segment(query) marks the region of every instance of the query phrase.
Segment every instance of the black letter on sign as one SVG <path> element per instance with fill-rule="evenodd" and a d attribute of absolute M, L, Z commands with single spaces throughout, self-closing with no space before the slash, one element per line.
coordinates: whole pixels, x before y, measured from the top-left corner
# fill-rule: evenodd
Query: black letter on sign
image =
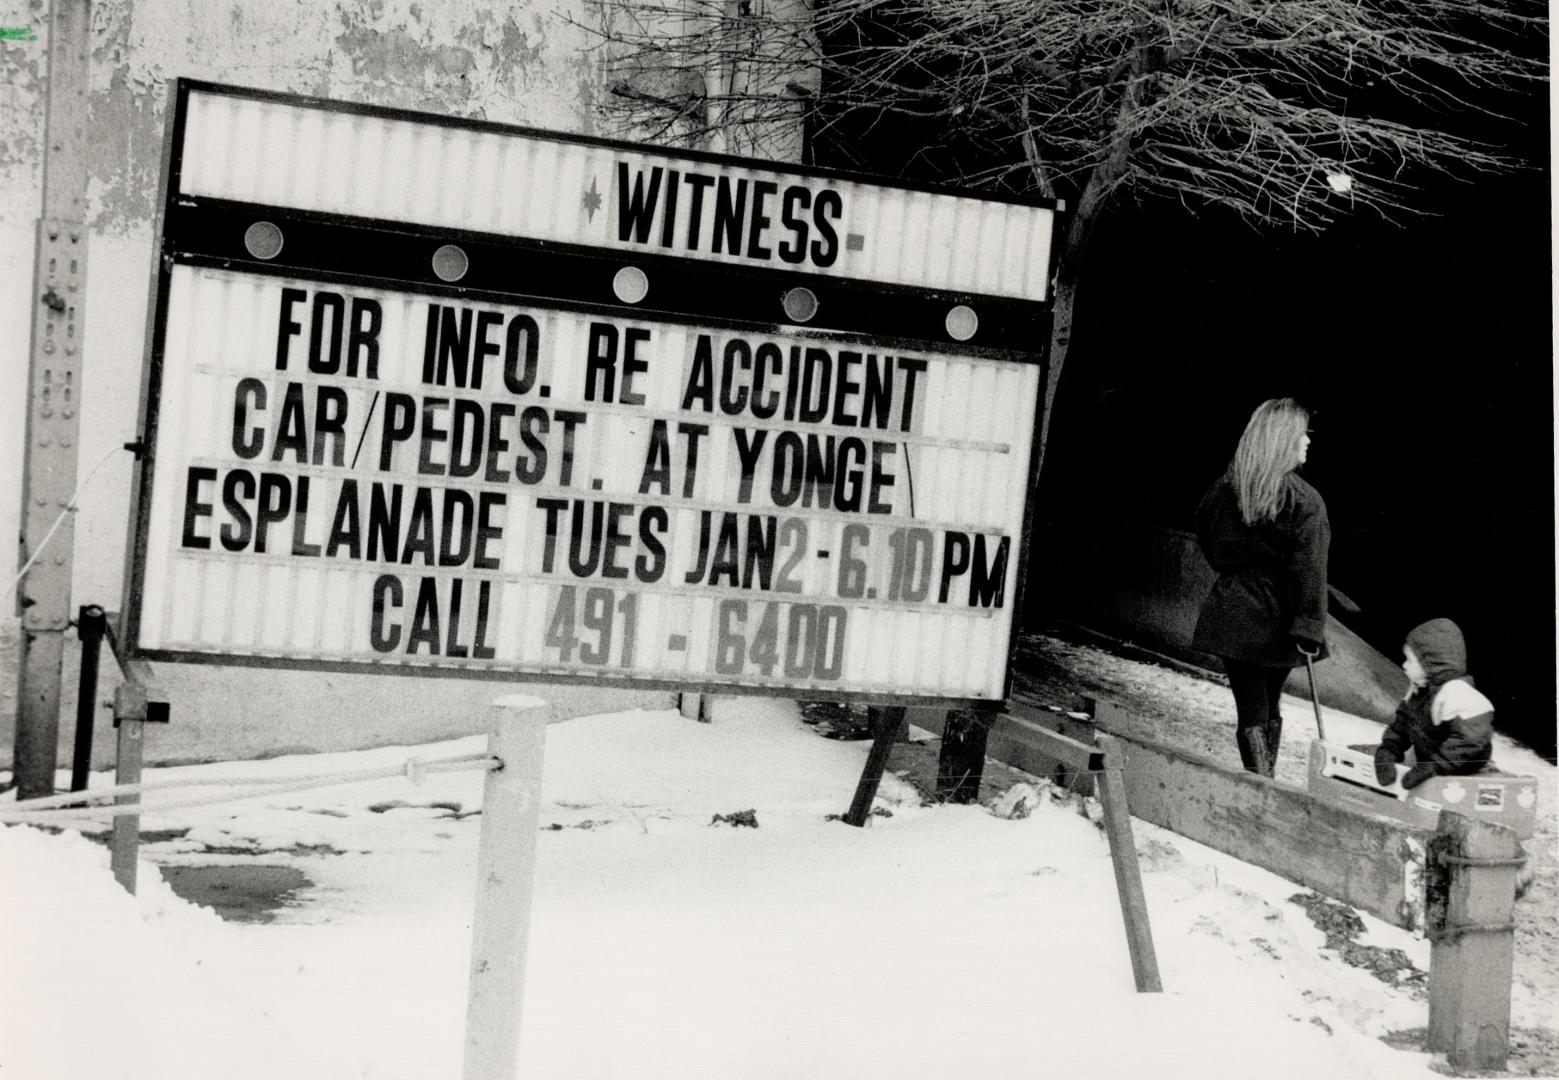
<path fill-rule="evenodd" d="M 282 461 L 283 451 L 290 451 L 297 463 L 302 464 L 308 462 L 306 420 L 302 383 L 289 382 L 284 397 L 277 426 L 277 437 L 273 446 L 272 461 Z"/>
<path fill-rule="evenodd" d="M 986 537 L 982 534 L 975 537 L 969 606 L 1003 607 L 1006 569 L 1010 538 L 1004 535 L 1000 538 L 993 565 L 987 566 L 987 552 Z"/>
<path fill-rule="evenodd" d="M 188 471 L 182 545 L 188 548 L 209 549 L 211 544 L 210 537 L 202 537 L 195 534 L 195 523 L 198 518 L 210 516 L 212 510 L 212 504 L 208 502 L 201 502 L 199 498 L 199 487 L 201 483 L 214 481 L 217 474 L 215 468 L 199 467 L 191 467 Z"/>
<path fill-rule="evenodd" d="M 528 315 L 520 314 L 513 317 L 506 330 L 504 379 L 506 388 L 516 395 L 528 393 L 536 379 L 539 342 L 539 327 L 535 320 Z"/>
<path fill-rule="evenodd" d="M 714 232 L 712 239 L 712 251 L 716 254 L 722 253 L 722 247 L 734 255 L 742 254 L 742 226 L 746 216 L 747 180 L 743 178 L 736 179 L 733 193 L 731 178 L 723 176 L 717 178 Z"/>
<path fill-rule="evenodd" d="M 492 518 L 495 511 L 506 507 L 506 495 L 493 492 L 482 492 L 477 496 L 478 506 L 472 566 L 478 569 L 499 569 L 500 559 L 487 553 L 489 543 L 502 538 L 502 524 L 493 525 Z M 484 590 L 483 595 L 484 601 L 486 594 Z"/>
<path fill-rule="evenodd" d="M 805 260 L 808 234 L 808 223 L 795 212 L 799 209 L 804 210 L 809 207 L 811 198 L 809 190 L 799 186 L 787 187 L 782 202 L 781 221 L 791 231 L 793 239 L 782 239 L 777 246 L 777 251 L 782 260 L 791 264 L 799 264 Z"/>
<path fill-rule="evenodd" d="M 308 367 L 311 372 L 318 374 L 334 374 L 339 370 L 345 308 L 343 297 L 335 293 L 322 291 L 315 294 L 310 334 Z M 323 325 L 326 308 L 329 312 L 329 343 L 328 356 L 322 356 Z"/>
<path fill-rule="evenodd" d="M 403 592 L 400 580 L 395 575 L 381 575 L 374 582 L 372 593 L 372 611 L 370 629 L 370 645 L 377 651 L 383 653 L 395 651 L 400 639 L 400 626 L 392 623 L 386 630 L 386 618 L 391 608 L 400 608 L 403 603 Z"/>
<path fill-rule="evenodd" d="M 266 386 L 259 379 L 247 377 L 240 380 L 235 389 L 233 423 L 233 450 L 242 459 L 253 459 L 262 452 L 264 443 L 264 429 L 257 426 L 245 431 L 248 418 L 249 400 L 254 401 L 252 406 L 257 412 L 266 409 Z"/>
<path fill-rule="evenodd" d="M 260 473 L 259 494 L 257 502 L 255 551 L 263 554 L 266 550 L 267 533 L 271 525 L 284 521 L 290 513 L 292 505 L 292 485 L 285 475 L 270 473 Z"/>
<path fill-rule="evenodd" d="M 821 267 L 829 267 L 836 261 L 838 254 L 838 240 L 836 232 L 830 222 L 830 217 L 837 219 L 842 215 L 842 198 L 836 190 L 826 189 L 815 198 L 813 219 L 819 238 L 811 244 L 812 263 Z"/>
<path fill-rule="evenodd" d="M 615 386 L 618 338 L 617 329 L 610 324 L 591 322 L 589 329 L 585 391 L 586 401 L 598 400 L 596 394 L 596 377 L 599 372 L 603 375 L 604 388 L 599 401 L 612 402 Z"/>
<path fill-rule="evenodd" d="M 658 494 L 669 495 L 670 477 L 670 452 L 666 420 L 656 418 L 652 423 L 649 446 L 638 489 L 639 495 L 648 494 L 652 486 L 659 486 Z"/>
<path fill-rule="evenodd" d="M 752 213 L 748 233 L 747 255 L 752 258 L 770 259 L 771 252 L 763 243 L 763 233 L 772 221 L 765 211 L 765 201 L 778 191 L 778 186 L 773 182 L 758 180 L 753 183 Z"/>
<path fill-rule="evenodd" d="M 699 440 L 708 434 L 710 429 L 708 425 L 678 422 L 678 434 L 686 436 L 687 446 L 687 461 L 684 479 L 683 498 L 694 498 L 698 466 Z"/>
<path fill-rule="evenodd" d="M 296 485 L 295 512 L 293 522 L 293 539 L 292 554 L 296 556 L 318 556 L 321 551 L 320 545 L 306 542 L 306 533 L 310 479 L 306 476 L 297 478 Z"/>
<path fill-rule="evenodd" d="M 652 167 L 646 191 L 642 172 L 634 172 L 631 194 L 629 187 L 629 167 L 627 163 L 619 161 L 618 169 L 619 241 L 632 240 L 640 244 L 648 243 L 652 221 L 657 204 L 662 175 L 661 167 Z"/>
<path fill-rule="evenodd" d="M 748 429 L 737 427 L 732 429 L 736 443 L 740 467 L 740 477 L 737 502 L 743 504 L 750 502 L 752 488 L 758 464 L 768 432 L 766 428 Z"/>
<path fill-rule="evenodd" d="M 438 385 L 449 385 L 452 368 L 454 377 L 453 384 L 460 388 L 468 388 L 471 364 L 472 324 L 472 311 L 467 308 L 460 309 L 458 315 L 454 308 L 444 307 L 439 329 L 439 342 L 435 374 Z"/>
<path fill-rule="evenodd" d="M 537 498 L 535 504 L 545 515 L 544 542 L 541 563 L 541 573 L 551 573 L 555 561 L 557 542 L 559 515 L 568 508 L 568 499 Z"/>
<path fill-rule="evenodd" d="M 396 392 L 388 392 L 385 396 L 385 409 L 381 432 L 380 471 L 390 471 L 392 463 L 392 454 L 395 443 L 407 439 L 415 429 L 417 410 L 416 400 L 412 396 Z"/>
<path fill-rule="evenodd" d="M 354 298 L 352 308 L 352 325 L 349 338 L 347 360 L 347 376 L 355 377 L 359 376 L 359 351 L 366 355 L 366 368 L 364 377 L 377 380 L 377 362 L 379 353 L 378 336 L 382 321 L 382 307 L 376 300 Z"/>
<path fill-rule="evenodd" d="M 343 479 L 337 499 L 337 507 L 324 551 L 326 557 L 335 557 L 344 548 L 350 558 L 356 559 L 361 558 L 361 532 L 360 509 L 358 502 L 358 484 L 355 479 Z"/>
<path fill-rule="evenodd" d="M 487 357 L 500 355 L 500 346 L 495 342 L 489 341 L 488 336 L 489 331 L 502 325 L 503 317 L 501 312 L 485 310 L 477 313 L 476 320 L 471 377 L 471 389 L 481 389 Z"/>
<path fill-rule="evenodd" d="M 439 655 L 439 616 L 437 578 L 423 577 L 420 581 L 413 617 L 407 640 L 407 653 L 415 655 L 420 644 L 426 644 L 430 655 Z"/>
<path fill-rule="evenodd" d="M 301 332 L 301 325 L 291 318 L 291 309 L 294 304 L 307 298 L 307 291 L 291 288 L 283 288 L 281 292 L 280 314 L 275 366 L 277 370 L 286 370 L 288 362 L 289 338 Z"/>
<path fill-rule="evenodd" d="M 658 581 L 665 572 L 667 563 L 665 547 L 657 534 L 667 532 L 669 528 L 669 515 L 666 509 L 659 506 L 651 505 L 643 508 L 639 517 L 639 529 L 640 541 L 645 553 L 638 556 L 635 562 L 635 570 L 638 580 L 651 583 Z"/>
<path fill-rule="evenodd" d="M 467 560 L 472 549 L 474 536 L 475 502 L 471 494 L 460 489 L 445 489 L 442 510 L 438 562 L 440 566 L 459 566 Z"/>
<path fill-rule="evenodd" d="M 232 520 L 222 526 L 219 535 L 223 547 L 229 551 L 241 551 L 247 549 L 252 536 L 252 520 L 248 510 L 241 500 L 253 499 L 256 489 L 255 477 L 248 470 L 234 469 L 229 472 L 223 481 L 223 500 L 224 508 Z"/>
<path fill-rule="evenodd" d="M 963 532 L 951 531 L 945 534 L 943 564 L 938 603 L 944 603 L 948 601 L 951 579 L 967 571 L 969 566 L 970 543 L 968 538 Z"/>
<path fill-rule="evenodd" d="M 314 441 L 311 461 L 315 465 L 324 464 L 324 444 L 328 435 L 332 446 L 332 464 L 338 467 L 344 465 L 345 423 L 348 399 L 345 390 L 339 387 L 322 386 L 317 389 L 314 428 Z"/>
<path fill-rule="evenodd" d="M 637 345 L 650 341 L 651 333 L 648 329 L 628 327 L 624 336 L 624 353 L 622 386 L 619 401 L 624 404 L 635 405 L 642 405 L 646 402 L 643 393 L 634 391 L 633 384 L 635 375 L 647 372 L 649 361 L 637 358 Z"/>
<path fill-rule="evenodd" d="M 704 412 L 712 412 L 714 407 L 713 398 L 712 346 L 709 334 L 700 334 L 695 344 L 694 356 L 691 370 L 689 374 L 681 406 L 683 411 L 690 411 L 694 402 L 702 400 Z"/>

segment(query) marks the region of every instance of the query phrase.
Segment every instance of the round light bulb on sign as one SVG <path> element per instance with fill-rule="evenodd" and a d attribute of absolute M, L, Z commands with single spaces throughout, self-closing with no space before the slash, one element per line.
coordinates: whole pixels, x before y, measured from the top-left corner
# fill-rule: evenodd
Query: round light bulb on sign
<path fill-rule="evenodd" d="M 452 244 L 447 244 L 438 248 L 434 253 L 432 259 L 432 268 L 435 275 L 442 281 L 452 283 L 465 278 L 469 268 L 469 260 L 462 248 Z"/>
<path fill-rule="evenodd" d="M 792 323 L 807 323 L 815 316 L 819 308 L 818 298 L 812 290 L 804 287 L 793 287 L 784 294 L 782 305 L 786 316 Z"/>
<path fill-rule="evenodd" d="M 647 275 L 637 266 L 625 266 L 617 271 L 613 279 L 613 292 L 622 303 L 637 304 L 647 296 L 649 285 Z"/>
<path fill-rule="evenodd" d="M 966 305 L 958 305 L 950 309 L 945 320 L 945 327 L 950 337 L 958 341 L 966 341 L 972 338 L 978 330 L 979 320 L 974 310 Z"/>
<path fill-rule="evenodd" d="M 280 228 L 270 221 L 258 221 L 251 224 L 246 230 L 244 236 L 244 244 L 248 252 L 257 259 L 268 260 L 275 258 L 282 250 L 284 239 Z"/>

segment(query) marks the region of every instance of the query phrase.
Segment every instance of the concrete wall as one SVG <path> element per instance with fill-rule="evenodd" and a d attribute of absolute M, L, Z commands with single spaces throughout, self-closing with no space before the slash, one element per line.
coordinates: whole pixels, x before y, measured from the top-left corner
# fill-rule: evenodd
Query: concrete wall
<path fill-rule="evenodd" d="M 180 76 L 599 135 L 594 107 L 604 81 L 591 36 L 564 17 L 598 18 L 588 0 L 538 0 L 497 5 L 460 0 L 92 0 L 89 222 L 79 475 L 104 461 L 82 498 L 76 525 L 74 603 L 119 608 L 129 514 L 131 457 L 113 449 L 135 437 L 168 82 Z M 493 682 L 310 674 L 203 666 L 159 671 L 174 703 L 174 725 L 148 744 L 151 759 L 192 759 L 408 741 L 473 730 L 488 699 L 516 687 Z M 41 214 L 49 4 L 43 0 L 0 0 L 0 27 L 31 28 L 36 40 L 0 42 L 0 340 L 0 538 L 19 530 L 35 221 Z M 569 713 L 669 701 L 669 694 L 547 688 L 543 692 Z M 15 711 L 14 620 L 0 629 L 12 644 L 0 640 L 0 762 L 10 763 Z M 68 662 L 62 738 L 69 741 L 74 724 L 74 653 Z M 0 542 L 0 581 L 9 584 L 16 570 L 16 548 Z M 0 599 L 0 619 L 10 619 L 14 600 Z M 101 735 L 99 759 L 106 759 L 109 735 Z"/>
<path fill-rule="evenodd" d="M 168 82 L 181 76 L 577 132 L 597 133 L 593 105 L 601 84 L 590 36 L 558 15 L 570 5 L 552 0 L 502 5 L 456 0 L 420 3 L 403 0 L 93 0 L 90 132 L 89 240 L 80 462 L 82 473 L 135 432 Z M 39 40 L 0 42 L 0 281 L 0 370 L 10 390 L 0 397 L 0 536 L 15 536 L 19 519 L 34 222 L 41 213 L 48 4 L 41 0 L 0 0 L 0 26 L 32 27 Z M 118 606 L 129 494 L 130 458 L 120 453 L 103 466 L 84 499 L 77 523 L 76 591 L 83 599 Z M 14 548 L 0 544 L 0 572 L 14 573 Z M 577 17 L 588 18 L 588 5 L 580 0 Z"/>

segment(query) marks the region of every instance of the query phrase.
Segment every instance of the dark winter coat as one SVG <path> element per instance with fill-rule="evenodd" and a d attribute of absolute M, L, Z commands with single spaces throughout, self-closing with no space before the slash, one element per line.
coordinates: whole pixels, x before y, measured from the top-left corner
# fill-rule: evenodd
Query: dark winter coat
<path fill-rule="evenodd" d="M 1471 676 L 1466 673 L 1466 651 L 1463 634 L 1450 619 L 1434 619 L 1417 627 L 1407 635 L 1407 643 L 1418 657 L 1427 677 L 1426 686 L 1413 687 L 1400 705 L 1375 754 L 1377 777 L 1383 784 L 1395 780 L 1395 764 L 1404 761 L 1407 750 L 1412 749 L 1416 764 L 1403 778 L 1404 787 L 1413 787 L 1434 775 L 1466 775 L 1483 769 L 1491 760 L 1493 707 L 1487 698 L 1474 688 Z"/>
<path fill-rule="evenodd" d="M 1273 520 L 1246 526 L 1242 518 L 1231 474 L 1224 474 L 1203 497 L 1195 518 L 1200 549 L 1218 576 L 1202 606 L 1193 639 L 1194 648 L 1222 657 L 1268 667 L 1295 667 L 1305 662 L 1296 645 L 1296 638 L 1320 646 L 1322 656 L 1326 655 L 1324 639 L 1330 530 L 1325 502 L 1315 488 L 1295 474 L 1289 474 L 1291 501 Z"/>

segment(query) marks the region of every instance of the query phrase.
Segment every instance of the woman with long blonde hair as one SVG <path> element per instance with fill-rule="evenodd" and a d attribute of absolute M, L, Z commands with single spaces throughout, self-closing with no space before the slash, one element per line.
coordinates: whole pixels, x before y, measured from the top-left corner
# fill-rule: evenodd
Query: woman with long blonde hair
<path fill-rule="evenodd" d="M 1290 397 L 1263 402 L 1250 417 L 1228 469 L 1203 497 L 1196 515 L 1197 536 L 1202 552 L 1218 576 L 1200 611 L 1192 646 L 1222 658 L 1235 700 L 1237 716 L 1236 742 L 1246 770 L 1272 776 L 1281 742 L 1280 692 L 1290 669 L 1325 655 L 1326 583 L 1330 528 L 1324 499 L 1296 470 L 1305 462 L 1310 444 L 1308 411 Z"/>

